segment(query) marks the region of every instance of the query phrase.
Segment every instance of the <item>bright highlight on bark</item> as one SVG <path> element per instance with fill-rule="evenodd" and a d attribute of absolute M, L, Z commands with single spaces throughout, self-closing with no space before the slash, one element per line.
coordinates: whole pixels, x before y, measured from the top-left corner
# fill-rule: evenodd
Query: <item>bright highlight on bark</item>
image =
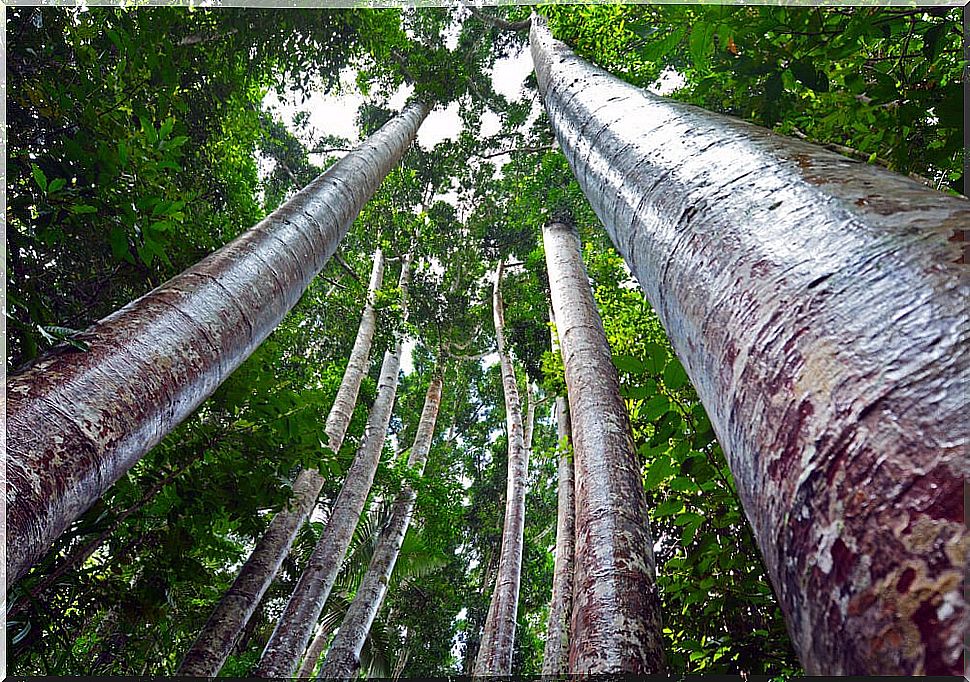
<path fill-rule="evenodd" d="M 963 496 L 967 451 L 966 408 L 968 323 L 966 305 L 970 292 L 958 242 L 948 240 L 970 223 L 970 202 L 929 190 L 911 180 L 745 123 L 650 95 L 581 60 L 534 19 L 530 41 L 540 89 L 555 133 L 582 189 L 657 312 L 710 417 L 731 468 L 800 658 L 808 674 L 960 674 L 967 611 L 963 588 L 969 550 Z M 581 505 L 582 474 L 577 469 L 577 505 Z"/>

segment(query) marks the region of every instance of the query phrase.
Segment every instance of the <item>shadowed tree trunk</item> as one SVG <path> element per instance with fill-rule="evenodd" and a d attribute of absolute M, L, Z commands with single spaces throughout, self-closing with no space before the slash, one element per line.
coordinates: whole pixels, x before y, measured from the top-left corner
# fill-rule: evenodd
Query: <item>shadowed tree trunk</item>
<path fill-rule="evenodd" d="M 220 601 L 182 662 L 178 674 L 183 676 L 210 677 L 217 675 L 261 599 L 277 574 L 298 532 L 315 505 L 324 481 L 318 470 L 304 469 L 294 481 L 292 507 L 277 514 L 255 547 L 232 585 Z M 325 429 L 330 450 L 339 451 L 351 419 L 363 377 L 366 371 L 376 325 L 375 296 L 383 281 L 384 257 L 379 247 L 375 252 L 370 281 L 357 335 L 341 382 L 326 422 Z"/>
<path fill-rule="evenodd" d="M 656 310 L 709 415 L 731 469 L 801 661 L 809 674 L 960 674 L 968 613 L 963 588 L 970 542 L 965 525 L 963 487 L 967 474 L 966 388 L 968 384 L 968 281 L 955 234 L 970 224 L 970 202 L 932 191 L 909 179 L 746 123 L 650 95 L 581 60 L 534 20 L 531 42 L 540 90 L 558 140 L 586 196 Z"/>
<path fill-rule="evenodd" d="M 526 487 L 528 468 L 527 450 L 524 441 L 521 404 L 513 365 L 507 351 L 504 332 L 504 310 L 500 286 L 504 264 L 500 262 L 497 269 L 493 295 L 493 311 L 498 354 L 501 366 L 506 414 L 508 450 L 506 509 L 497 577 L 476 661 L 474 675 L 510 675 L 515 634 L 523 546 Z"/>
<path fill-rule="evenodd" d="M 399 337 L 393 349 L 387 350 L 382 361 L 377 396 L 371 409 L 362 440 L 333 508 L 331 515 L 290 598 L 265 648 L 254 674 L 258 677 L 290 677 L 296 669 L 300 658 L 306 650 L 311 635 L 330 592 L 366 503 L 380 459 L 390 420 L 398 383 L 402 342 Z M 404 257 L 399 283 L 401 289 L 403 316 L 407 319 L 407 287 L 412 257 L 408 255 Z"/>
<path fill-rule="evenodd" d="M 567 673 L 568 665 L 569 626 L 572 606 L 575 519 L 573 462 L 571 448 L 571 429 L 567 401 L 563 396 L 556 396 L 554 410 L 558 439 L 558 487 L 557 530 L 553 582 L 542 668 L 542 676 L 554 676 Z M 550 310 L 552 352 L 558 354 L 559 348 L 554 313 Z"/>
<path fill-rule="evenodd" d="M 327 261 L 359 211 L 389 170 L 398 163 L 430 109 L 425 103 L 414 103 L 262 222 L 183 273 L 93 325 L 76 338 L 90 345 L 87 353 L 61 346 L 6 381 L 7 547 L 7 585 L 14 583 L 66 528 L 139 459 L 197 407 L 271 333 Z"/>
<path fill-rule="evenodd" d="M 325 679 L 352 678 L 358 669 L 360 653 L 382 603 L 405 536 L 411 521 L 417 493 L 406 483 L 392 507 L 390 519 L 382 531 L 370 563 L 349 609 L 334 638 L 318 677 Z M 408 460 L 408 467 L 422 473 L 430 450 L 439 409 L 442 389 L 442 374 L 436 371 L 428 387 L 423 409 Z M 304 669 L 312 672 L 316 659 L 310 660 L 309 653 L 304 663 Z"/>
<path fill-rule="evenodd" d="M 575 475 L 575 532 L 574 593 L 569 640 L 569 674 L 659 674 L 665 671 L 652 539 L 649 532 L 646 500 L 626 408 L 620 393 L 618 376 L 582 261 L 579 237 L 573 226 L 552 221 L 543 228 L 543 238 L 553 307 L 565 370 L 573 444 Z"/>

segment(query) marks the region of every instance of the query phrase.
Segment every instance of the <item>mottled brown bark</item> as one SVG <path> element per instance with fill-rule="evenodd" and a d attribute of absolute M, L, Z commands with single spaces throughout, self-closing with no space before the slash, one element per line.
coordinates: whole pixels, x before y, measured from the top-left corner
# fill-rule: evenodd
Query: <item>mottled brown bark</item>
<path fill-rule="evenodd" d="M 178 672 L 181 676 L 210 677 L 217 675 L 263 596 L 275 578 L 298 532 L 315 505 L 324 481 L 317 470 L 306 469 L 300 472 L 295 481 L 291 506 L 276 515 L 242 567 L 233 584 L 220 601 L 183 660 Z M 356 337 L 343 377 L 327 419 L 325 430 L 330 450 L 339 451 L 348 427 L 366 369 L 376 325 L 375 296 L 383 281 L 384 257 L 379 247 L 375 252 L 368 290 Z"/>
<path fill-rule="evenodd" d="M 930 190 L 909 179 L 742 122 L 650 95 L 578 59 L 535 21 L 531 41 L 539 83 L 553 128 L 584 192 L 656 310 L 709 415 L 728 460 L 801 661 L 810 674 L 960 674 L 968 613 L 963 590 L 969 546 L 962 485 L 967 476 L 968 279 L 954 235 L 970 223 L 970 202 Z"/>
<path fill-rule="evenodd" d="M 504 331 L 504 311 L 500 285 L 504 266 L 501 262 L 497 269 L 493 295 L 493 311 L 498 353 L 500 361 L 505 404 L 508 442 L 508 457 L 506 507 L 498 572 L 475 666 L 475 676 L 510 674 L 514 644 L 523 547 L 526 487 L 528 470 L 528 455 L 524 440 L 521 404 L 514 369 L 506 347 Z"/>
<path fill-rule="evenodd" d="M 66 557 L 47 575 L 29 591 L 29 595 L 13 604 L 5 615 L 8 620 L 25 609 L 40 597 L 58 581 L 61 576 L 79 567 L 98 550 L 117 528 L 127 519 L 152 501 L 158 493 L 204 456 L 206 449 L 211 443 L 207 442 L 204 446 L 198 448 L 192 455 L 150 487 L 136 503 L 115 516 L 109 525 L 92 540 L 78 547 Z"/>
<path fill-rule="evenodd" d="M 568 669 L 569 626 L 572 608 L 575 518 L 573 462 L 571 450 L 571 428 L 566 397 L 556 396 L 554 408 L 554 416 L 557 426 L 558 446 L 557 450 L 558 468 L 557 530 L 553 582 L 543 659 L 542 676 L 564 675 Z M 550 309 L 550 320 L 553 324 L 552 335 L 552 352 L 558 354 L 560 350 L 556 333 L 554 313 Z"/>
<path fill-rule="evenodd" d="M 372 558 L 351 605 L 331 645 L 319 674 L 320 679 L 350 679 L 358 670 L 361 651 L 386 594 L 391 576 L 412 517 L 416 494 L 411 486 L 405 485 L 393 505 L 390 518 L 382 530 Z M 430 450 L 441 399 L 442 376 L 437 372 L 431 379 L 408 461 L 408 467 L 422 474 Z"/>
<path fill-rule="evenodd" d="M 385 352 L 379 378 L 377 395 L 370 412 L 361 443 L 325 527 L 264 651 L 254 674 L 258 677 L 290 677 L 296 669 L 331 590 L 367 500 L 379 462 L 390 420 L 398 383 L 402 342 L 398 338 L 393 349 Z M 407 289 L 411 260 L 410 254 L 403 260 L 399 286 L 402 291 L 402 306 L 405 318 L 407 314 Z"/>
<path fill-rule="evenodd" d="M 114 482 L 202 402 L 269 335 L 327 261 L 358 212 L 387 172 L 400 160 L 430 108 L 416 102 L 263 221 L 193 267 L 102 320 L 77 337 L 91 346 L 87 353 L 61 346 L 7 381 L 7 546 L 16 550 L 7 553 L 7 585 L 16 581 L 50 544 Z"/>
<path fill-rule="evenodd" d="M 665 671 L 655 567 L 641 472 L 610 349 L 583 264 L 578 234 L 572 226 L 554 222 L 544 226 L 543 237 L 552 303 L 557 325 L 567 387 L 575 469 L 575 532 L 574 589 L 569 648 L 569 674 L 656 674 Z"/>

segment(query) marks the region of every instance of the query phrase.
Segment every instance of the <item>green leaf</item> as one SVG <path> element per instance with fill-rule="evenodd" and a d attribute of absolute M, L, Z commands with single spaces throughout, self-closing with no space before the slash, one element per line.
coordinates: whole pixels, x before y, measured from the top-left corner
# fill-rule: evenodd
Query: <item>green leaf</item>
<path fill-rule="evenodd" d="M 38 185 L 42 191 L 47 192 L 48 184 L 46 176 L 40 167 L 35 164 L 31 164 L 32 175 Z"/>
<path fill-rule="evenodd" d="M 77 204 L 70 207 L 71 212 L 77 214 L 82 214 L 97 213 L 97 208 L 93 206 L 89 205 L 81 204 Z"/>
<path fill-rule="evenodd" d="M 37 325 L 37 329 L 45 339 L 52 343 L 66 343 L 74 348 L 85 352 L 90 350 L 90 346 L 85 342 L 74 338 L 80 331 L 65 327 L 59 326 L 45 326 Z"/>
<path fill-rule="evenodd" d="M 645 403 L 643 407 L 643 415 L 646 420 L 653 421 L 668 411 L 670 407 L 670 401 L 665 395 L 656 395 Z"/>
<path fill-rule="evenodd" d="M 665 386 L 671 390 L 676 390 L 687 384 L 688 377 L 682 365 L 678 359 L 674 357 L 666 365 L 663 372 L 663 378 Z"/>
<path fill-rule="evenodd" d="M 644 481 L 644 486 L 646 490 L 650 491 L 655 489 L 665 480 L 675 472 L 675 468 L 673 463 L 669 457 L 665 455 L 659 455 L 650 466 L 648 473 Z"/>
<path fill-rule="evenodd" d="M 674 525 L 681 526 L 694 522 L 701 522 L 704 520 L 704 516 L 695 512 L 684 512 L 676 517 L 674 520 Z"/>
<path fill-rule="evenodd" d="M 658 517 L 671 516 L 680 512 L 684 507 L 683 501 L 679 499 L 670 499 L 663 502 L 655 508 L 654 515 Z"/>
<path fill-rule="evenodd" d="M 628 355 L 614 355 L 613 361 L 618 370 L 632 374 L 639 374 L 644 372 L 645 368 L 644 364 L 636 358 Z"/>
<path fill-rule="evenodd" d="M 134 261 L 130 253 L 127 232 L 124 228 L 117 226 L 111 229 L 109 233 L 109 243 L 114 257 L 118 260 Z"/>
<path fill-rule="evenodd" d="M 652 374 L 657 375 L 661 374 L 667 362 L 668 353 L 665 347 L 655 343 L 648 343 L 645 347 L 647 358 L 645 362 L 646 369 Z"/>
<path fill-rule="evenodd" d="M 701 71 L 706 71 L 709 67 L 708 59 L 714 52 L 714 42 L 713 40 L 716 28 L 714 23 L 697 23 L 692 26 L 689 42 L 689 50 L 695 68 Z"/>
<path fill-rule="evenodd" d="M 66 180 L 62 178 L 57 178 L 50 182 L 48 189 L 48 193 L 52 194 L 56 192 L 62 188 L 66 185 Z"/>

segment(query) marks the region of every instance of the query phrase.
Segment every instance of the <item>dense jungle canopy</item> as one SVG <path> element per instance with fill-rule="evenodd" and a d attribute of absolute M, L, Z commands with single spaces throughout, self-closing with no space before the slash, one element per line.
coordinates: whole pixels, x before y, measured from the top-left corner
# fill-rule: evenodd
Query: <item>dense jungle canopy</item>
<path fill-rule="evenodd" d="M 239 677 L 253 673 L 335 504 L 380 389 L 381 357 L 403 342 L 402 370 L 374 482 L 318 624 L 323 645 L 342 623 L 403 489 L 417 494 L 384 600 L 361 651 L 361 673 L 373 678 L 472 674 L 499 569 L 511 447 L 493 314 L 494 271 L 504 262 L 505 349 L 512 360 L 523 412 L 535 410 L 531 431 L 512 674 L 541 673 L 553 582 L 559 455 L 570 446 L 557 432 L 556 397 L 565 395 L 562 358 L 550 340 L 550 299 L 542 230 L 553 219 L 574 224 L 628 413 L 653 538 L 666 667 L 674 673 L 795 674 L 802 670 L 760 551 L 712 424 L 654 311 L 573 177 L 530 74 L 515 98 L 502 94 L 493 74 L 529 49 L 529 33 L 519 25 L 534 9 L 575 53 L 635 86 L 662 88 L 673 99 L 741 119 L 901 174 L 951 196 L 963 191 L 963 18 L 955 8 L 638 5 L 553 5 L 532 7 L 368 9 L 7 8 L 7 372 L 15 373 L 56 346 L 72 354 L 91 351 L 81 331 L 193 265 L 267 216 L 401 111 L 408 96 L 457 113 L 455 128 L 432 146 L 411 145 L 363 208 L 329 262 L 272 334 L 217 390 L 65 530 L 7 594 L 7 664 L 12 675 L 173 675 L 272 519 L 292 504 L 298 471 L 319 471 L 323 485 L 314 509 L 219 673 Z M 358 399 L 339 449 L 325 447 L 324 428 L 352 350 L 377 248 L 386 260 L 383 283 L 371 297 L 377 325 Z M 359 98 L 354 140 L 310 121 L 320 94 Z M 429 386 L 441 372 L 441 402 L 426 464 L 409 460 Z"/>

